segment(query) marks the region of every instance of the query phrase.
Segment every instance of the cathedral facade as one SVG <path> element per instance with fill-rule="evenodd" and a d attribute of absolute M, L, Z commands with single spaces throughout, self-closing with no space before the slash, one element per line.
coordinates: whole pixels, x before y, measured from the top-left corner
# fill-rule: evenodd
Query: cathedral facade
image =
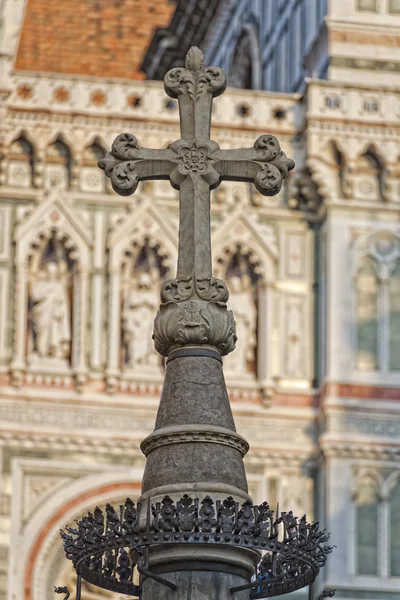
<path fill-rule="evenodd" d="M 154 349 L 151 338 L 162 281 L 175 276 L 178 234 L 178 197 L 168 182 L 143 183 L 133 197 L 116 196 L 97 164 L 118 134 L 131 131 L 148 148 L 163 148 L 180 136 L 177 103 L 166 97 L 160 80 L 168 68 L 181 64 L 190 44 L 201 46 L 208 64 L 223 66 L 233 87 L 214 102 L 212 137 L 223 148 L 249 147 L 261 133 L 273 133 L 297 166 L 282 191 L 273 198 L 263 197 L 247 183 L 223 183 L 212 193 L 211 216 L 214 275 L 227 281 L 239 339 L 236 351 L 224 359 L 224 371 L 238 430 L 252 445 L 245 461 L 252 498 L 319 521 L 332 532 L 333 551 L 318 586 L 337 588 L 337 600 L 397 600 L 400 592 L 400 7 L 396 0 L 267 0 L 159 2 L 156 9 L 141 1 L 54 4 L 51 0 L 3 0 L 0 27 L 0 599 L 51 600 L 54 585 L 72 584 L 74 574 L 63 553 L 58 530 L 95 506 L 139 497 L 144 460 L 138 444 L 153 428 L 163 377 L 164 362 Z M 83 591 L 84 600 L 99 599 L 99 591 L 87 584 Z"/>

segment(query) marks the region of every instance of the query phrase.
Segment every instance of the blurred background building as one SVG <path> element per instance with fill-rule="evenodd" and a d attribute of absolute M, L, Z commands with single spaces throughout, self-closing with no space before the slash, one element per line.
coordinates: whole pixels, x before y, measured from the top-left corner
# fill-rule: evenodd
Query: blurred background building
<path fill-rule="evenodd" d="M 0 8 L 0 544 L 0 597 L 12 600 L 52 600 L 53 586 L 72 582 L 73 575 L 60 547 L 59 528 L 94 506 L 138 496 L 144 462 L 138 442 L 152 430 L 163 377 L 163 364 L 150 342 L 161 282 L 174 273 L 177 250 L 178 197 L 167 181 L 144 184 L 133 197 L 117 197 L 96 164 L 120 132 L 134 132 L 145 147 L 164 147 L 179 137 L 177 104 L 165 96 L 160 80 L 169 68 L 181 64 L 190 45 L 199 45 L 207 63 L 225 68 L 232 88 L 215 102 L 212 137 L 224 148 L 251 146 L 259 133 L 272 132 L 297 165 L 284 190 L 275 198 L 263 198 L 249 184 L 222 184 L 212 195 L 212 222 L 215 275 L 227 280 L 239 335 L 238 349 L 225 359 L 225 373 L 238 430 L 252 443 L 246 463 L 252 496 L 317 519 L 330 530 L 337 548 L 329 560 L 320 584 L 337 588 L 337 599 L 399 600 L 400 592 L 400 0 L 161 0 L 153 4 L 144 0 L 0 0 Z M 108 594 L 86 585 L 84 600 Z"/>

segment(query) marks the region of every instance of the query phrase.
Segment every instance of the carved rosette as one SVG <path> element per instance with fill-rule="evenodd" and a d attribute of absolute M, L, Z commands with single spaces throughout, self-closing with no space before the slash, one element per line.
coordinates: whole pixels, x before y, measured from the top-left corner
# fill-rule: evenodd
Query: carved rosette
<path fill-rule="evenodd" d="M 214 167 L 212 163 L 217 163 L 218 159 L 217 153 L 219 149 L 218 144 L 212 140 L 204 141 L 199 144 L 195 141 L 190 144 L 181 139 L 172 144 L 168 147 L 176 153 L 176 161 L 177 165 L 172 171 L 170 175 L 170 179 L 173 186 L 178 188 L 188 175 L 195 177 L 199 175 L 203 177 L 212 188 L 219 183 L 220 175 Z"/>
<path fill-rule="evenodd" d="M 213 277 L 202 279 L 190 278 L 169 280 L 164 283 L 161 292 L 162 303 L 155 320 L 153 337 L 156 349 L 161 355 L 166 356 L 173 350 L 187 345 L 194 346 L 204 345 L 216 348 L 223 356 L 234 350 L 237 337 L 234 319 L 232 311 L 228 310 L 226 304 L 229 294 L 224 282 Z"/>

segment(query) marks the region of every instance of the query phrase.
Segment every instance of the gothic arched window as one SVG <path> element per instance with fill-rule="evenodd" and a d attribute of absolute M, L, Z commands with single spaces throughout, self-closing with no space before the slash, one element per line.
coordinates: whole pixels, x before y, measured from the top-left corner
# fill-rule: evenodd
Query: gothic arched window
<path fill-rule="evenodd" d="M 226 262 L 225 276 L 230 295 L 228 303 L 228 307 L 234 311 L 238 339 L 235 351 L 224 358 L 224 370 L 229 375 L 238 377 L 257 376 L 257 342 L 258 320 L 258 282 L 260 278 L 257 260 L 253 254 L 239 245 Z"/>
<path fill-rule="evenodd" d="M 256 28 L 248 24 L 242 31 L 238 38 L 233 55 L 231 63 L 231 67 L 228 80 L 230 85 L 233 87 L 245 89 L 260 89 L 261 85 L 261 79 L 259 49 Z"/>
<path fill-rule="evenodd" d="M 158 371 L 160 364 L 160 357 L 155 351 L 152 336 L 154 320 L 158 309 L 161 284 L 168 274 L 169 269 L 166 263 L 167 256 L 163 252 L 159 243 L 152 243 L 147 237 L 141 242 L 134 241 L 124 253 L 121 272 L 121 305 L 122 309 L 121 330 L 121 362 L 124 370 L 130 371 L 139 369 L 141 373 L 146 372 Z"/>
<path fill-rule="evenodd" d="M 357 307 L 356 311 L 357 315 L 357 365 L 360 370 L 373 370 L 378 368 L 378 283 L 377 274 L 374 265 L 374 261 L 367 256 L 363 261 L 357 274 L 356 291 L 357 289 Z"/>
<path fill-rule="evenodd" d="M 374 149 L 371 147 L 357 159 L 356 170 L 354 176 L 354 194 L 361 199 L 371 201 L 385 200 L 385 168 L 382 160 Z"/>
<path fill-rule="evenodd" d="M 105 154 L 105 150 L 96 139 L 91 145 L 86 147 L 83 153 L 83 157 L 81 171 L 81 190 L 85 192 L 105 192 L 106 188 L 106 178 L 104 173 L 99 169 L 97 164 L 99 160 L 103 158 Z"/>
<path fill-rule="evenodd" d="M 358 485 L 355 499 L 356 517 L 356 548 L 357 570 L 358 574 L 367 575 L 378 575 L 378 527 L 379 505 L 379 498 L 376 481 L 371 477 L 365 477 Z"/>
<path fill-rule="evenodd" d="M 389 305 L 390 309 L 389 314 L 389 370 L 400 370 L 400 262 L 397 262 L 390 276 L 388 293 L 389 299 Z"/>
<path fill-rule="evenodd" d="M 347 198 L 350 194 L 349 170 L 344 153 L 343 153 L 334 140 L 330 140 L 325 147 L 324 157 L 324 161 L 333 175 L 331 187 L 331 192 L 333 196 Z"/>
<path fill-rule="evenodd" d="M 355 288 L 356 292 L 356 319 L 357 327 L 356 344 L 357 368 L 364 371 L 379 370 L 383 372 L 400 371 L 400 358 L 398 349 L 400 342 L 400 247 L 399 240 L 390 234 L 381 233 L 375 235 L 369 242 L 367 251 L 360 263 L 356 276 Z"/>
<path fill-rule="evenodd" d="M 64 190 L 69 188 L 71 177 L 71 172 L 72 160 L 70 151 L 67 145 L 59 138 L 47 148 L 46 157 L 45 177 L 44 182 L 46 188 L 49 189 L 53 187 L 57 187 Z"/>
<path fill-rule="evenodd" d="M 8 166 L 7 181 L 8 185 L 18 187 L 29 188 L 33 183 L 33 173 L 34 153 L 32 144 L 22 135 L 12 143 L 9 149 L 8 156 Z"/>
<path fill-rule="evenodd" d="M 398 481 L 392 492 L 390 498 L 390 528 L 389 532 L 390 540 L 390 574 L 393 576 L 400 576 L 400 481 Z"/>
<path fill-rule="evenodd" d="M 62 370 L 68 368 L 71 362 L 73 325 L 72 321 L 74 297 L 73 293 L 75 276 L 77 268 L 76 253 L 67 239 L 59 232 L 50 232 L 48 238 L 43 234 L 35 244 L 29 263 L 28 326 L 27 353 L 28 365 L 34 368 L 49 366 Z"/>

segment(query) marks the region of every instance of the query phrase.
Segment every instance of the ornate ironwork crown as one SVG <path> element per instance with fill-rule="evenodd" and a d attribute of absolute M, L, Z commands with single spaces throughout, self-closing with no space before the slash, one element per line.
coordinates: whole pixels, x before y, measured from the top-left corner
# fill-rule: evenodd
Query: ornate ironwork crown
<path fill-rule="evenodd" d="M 154 578 L 170 587 L 174 585 L 149 571 L 148 559 L 150 546 L 173 544 L 215 544 L 245 547 L 262 551 L 262 557 L 255 570 L 253 580 L 250 584 L 231 589 L 232 593 L 248 588 L 252 600 L 279 595 L 300 589 L 314 581 L 333 547 L 326 544 L 330 535 L 324 530 L 320 530 L 318 523 L 308 523 L 305 515 L 299 519 L 290 512 L 275 513 L 266 502 L 256 506 L 248 500 L 241 505 L 230 496 L 224 500 L 214 500 L 208 496 L 201 499 L 185 495 L 175 503 L 168 495 L 160 502 L 152 503 L 148 501 L 146 510 L 128 498 L 119 508 L 119 515 L 111 505 L 107 504 L 104 513 L 99 507 L 77 522 L 77 528 L 68 527 L 61 531 L 66 556 L 72 561 L 77 573 L 87 581 L 106 589 L 130 595 L 140 595 L 140 586 L 134 584 L 134 567 L 143 575 Z"/>

